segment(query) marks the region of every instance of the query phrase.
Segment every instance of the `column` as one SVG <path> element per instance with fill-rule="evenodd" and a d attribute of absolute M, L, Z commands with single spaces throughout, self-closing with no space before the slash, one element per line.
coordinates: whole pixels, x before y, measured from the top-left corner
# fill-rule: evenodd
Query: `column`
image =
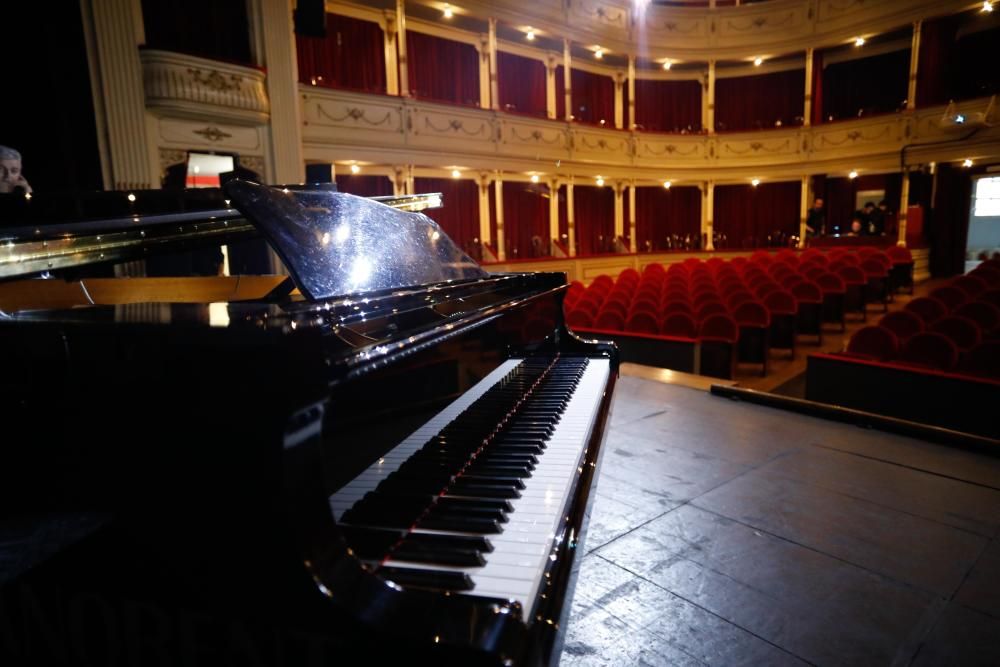
<path fill-rule="evenodd" d="M 479 235 L 480 241 L 484 244 L 488 244 L 492 242 L 490 222 L 489 194 L 490 176 L 488 172 L 481 172 L 478 183 L 479 189 Z"/>
<path fill-rule="evenodd" d="M 630 205 L 629 212 L 629 222 L 630 252 L 636 253 L 638 249 L 637 241 L 636 220 L 636 189 L 635 180 L 629 182 L 629 201 Z"/>
<path fill-rule="evenodd" d="M 489 46 L 489 36 L 485 34 L 480 34 L 480 43 L 476 47 L 479 64 L 479 105 L 481 109 L 498 108 L 498 101 L 495 97 L 493 102 L 496 106 L 491 105 L 491 81 L 494 73 L 491 69 L 491 56 Z"/>
<path fill-rule="evenodd" d="M 406 193 L 411 194 L 416 194 L 415 187 L 415 179 L 414 168 L 412 164 L 406 165 L 406 175 L 405 179 L 406 189 Z"/>
<path fill-rule="evenodd" d="M 917 82 L 922 21 L 918 20 L 913 23 L 913 30 L 911 46 L 911 56 L 909 74 L 907 101 L 907 110 L 911 111 L 916 108 Z"/>
<path fill-rule="evenodd" d="M 551 248 L 552 240 L 559 240 L 559 203 L 558 199 L 559 185 L 559 180 L 554 178 L 549 181 L 548 185 L 550 193 L 549 202 L 549 245 Z"/>
<path fill-rule="evenodd" d="M 635 128 L 635 91 L 636 69 L 636 59 L 634 55 L 628 55 L 628 62 L 627 82 L 628 98 L 627 129 L 632 130 Z M 631 186 L 634 191 L 634 184 Z"/>
<path fill-rule="evenodd" d="M 573 116 L 572 107 L 571 80 L 571 59 L 570 40 L 564 38 L 563 43 L 564 88 L 565 102 L 565 120 L 571 121 Z"/>
<path fill-rule="evenodd" d="M 909 173 L 905 171 L 902 173 L 901 194 L 897 217 L 898 223 L 898 233 L 897 246 L 906 247 L 907 243 L 906 239 L 909 195 L 910 184 Z"/>
<path fill-rule="evenodd" d="M 91 71 L 98 74 L 94 102 L 98 126 L 104 128 L 106 147 L 101 140 L 102 156 L 102 170 L 106 173 L 107 186 L 118 190 L 160 188 L 158 173 L 159 167 L 154 143 L 147 129 L 142 67 L 139 57 L 138 45 L 141 40 L 140 31 L 142 24 L 140 0 L 92 0 L 83 3 L 82 7 L 92 21 L 93 39 L 89 49 Z"/>
<path fill-rule="evenodd" d="M 570 257 L 576 256 L 576 247 L 574 211 L 574 200 L 573 181 L 572 177 L 567 184 L 567 208 L 568 230 L 568 252 Z"/>
<path fill-rule="evenodd" d="M 548 119 L 557 119 L 556 83 L 557 59 L 553 54 L 549 54 L 546 59 L 545 63 L 546 67 L 546 111 Z"/>
<path fill-rule="evenodd" d="M 495 110 L 499 109 L 498 75 L 497 62 L 497 50 L 496 19 L 491 17 L 488 21 L 488 29 L 489 76 L 491 108 Z"/>
<path fill-rule="evenodd" d="M 811 123 L 813 72 L 814 49 L 811 47 L 807 49 L 805 58 L 805 88 L 804 103 L 803 126 L 808 127 Z"/>
<path fill-rule="evenodd" d="M 704 249 L 708 251 L 714 251 L 713 232 L 714 181 L 708 181 L 702 188 L 703 198 L 701 222 L 701 233 L 704 240 Z"/>
<path fill-rule="evenodd" d="M 505 251 L 505 240 L 502 189 L 502 179 L 501 172 L 497 171 L 494 183 L 495 187 L 496 224 L 497 230 L 496 244 L 497 258 L 500 262 L 506 260 Z"/>
<path fill-rule="evenodd" d="M 614 124 L 616 129 L 622 129 L 624 118 L 624 73 L 618 70 L 613 77 L 614 83 Z"/>
<path fill-rule="evenodd" d="M 406 33 L 405 0 L 396 0 L 396 40 L 398 55 L 398 85 L 399 95 L 405 97 L 409 96 L 408 68 L 407 53 Z"/>
<path fill-rule="evenodd" d="M 393 166 L 394 176 L 392 180 L 393 190 L 393 196 L 399 196 L 406 193 L 406 184 L 405 167 L 401 166 Z"/>
<path fill-rule="evenodd" d="M 386 9 L 384 13 L 383 31 L 384 37 L 384 47 L 386 74 L 386 90 L 388 95 L 399 95 L 399 71 L 396 45 L 397 23 L 395 11 Z"/>
<path fill-rule="evenodd" d="M 811 180 L 810 176 L 803 176 L 801 182 L 800 222 L 799 244 L 799 248 L 805 248 L 807 235 L 806 228 L 807 215 L 811 205 L 811 187 L 810 189 Z"/>
<path fill-rule="evenodd" d="M 614 184 L 614 232 L 615 238 L 624 237 L 624 199 L 623 199 L 625 184 L 617 180 Z"/>
<path fill-rule="evenodd" d="M 260 4 L 262 17 L 264 51 L 267 70 L 266 82 L 271 111 L 270 118 L 271 150 L 273 161 L 275 183 L 298 183 L 304 180 L 304 162 L 302 152 L 301 123 L 297 65 L 291 6 L 289 0 L 262 0 Z"/>
<path fill-rule="evenodd" d="M 715 134 L 715 93 L 716 71 L 716 60 L 710 60 L 709 63 L 706 88 L 703 95 L 703 128 L 707 130 L 709 134 Z"/>

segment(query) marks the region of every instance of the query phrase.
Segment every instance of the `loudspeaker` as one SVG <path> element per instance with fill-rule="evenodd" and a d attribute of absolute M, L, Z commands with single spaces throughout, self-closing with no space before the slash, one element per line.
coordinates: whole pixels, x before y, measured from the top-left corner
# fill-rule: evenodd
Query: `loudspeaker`
<path fill-rule="evenodd" d="M 295 32 L 299 35 L 322 38 L 326 37 L 325 0 L 298 0 L 294 15 Z"/>

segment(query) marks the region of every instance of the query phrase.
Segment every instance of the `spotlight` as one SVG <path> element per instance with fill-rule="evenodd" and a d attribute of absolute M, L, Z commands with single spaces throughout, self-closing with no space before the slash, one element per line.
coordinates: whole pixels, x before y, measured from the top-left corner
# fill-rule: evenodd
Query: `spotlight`
<path fill-rule="evenodd" d="M 461 172 L 457 169 L 453 169 L 451 173 L 452 178 L 457 179 L 461 177 Z"/>
<path fill-rule="evenodd" d="M 954 118 L 954 122 L 957 124 L 964 124 L 966 119 L 964 115 L 960 114 L 956 114 Z"/>
<path fill-rule="evenodd" d="M 451 19 L 453 16 L 453 12 L 449 4 L 445 4 L 443 12 L 444 19 Z"/>
<path fill-rule="evenodd" d="M 599 60 L 603 58 L 603 51 L 599 46 L 594 52 L 594 57 Z"/>
<path fill-rule="evenodd" d="M 864 37 L 857 37 L 854 42 L 855 47 L 860 47 L 864 45 L 866 41 Z"/>
<path fill-rule="evenodd" d="M 539 181 L 539 177 L 537 174 L 533 174 L 530 179 L 532 183 L 538 183 Z"/>
<path fill-rule="evenodd" d="M 753 187 L 757 187 L 760 183 L 760 179 L 756 178 L 754 178 L 753 180 L 752 178 L 751 184 Z"/>
<path fill-rule="evenodd" d="M 131 202 L 135 202 L 136 198 L 135 194 L 131 193 L 130 192 L 127 196 L 128 201 Z"/>
<path fill-rule="evenodd" d="M 964 168 L 968 168 L 972 167 L 974 163 L 972 159 L 967 158 L 963 161 L 962 165 Z"/>
<path fill-rule="evenodd" d="M 604 186 L 604 180 L 602 177 L 598 176 L 596 179 L 596 184 L 599 188 Z"/>
<path fill-rule="evenodd" d="M 855 170 L 853 170 L 849 172 L 848 177 L 851 179 L 856 179 L 858 176 L 858 172 Z"/>
<path fill-rule="evenodd" d="M 532 29 L 528 29 L 525 36 L 528 41 L 533 41 L 535 38 L 535 34 L 533 30 Z"/>
<path fill-rule="evenodd" d="M 993 11 L 993 3 L 989 0 L 984 0 L 981 10 L 983 12 L 989 13 Z"/>
<path fill-rule="evenodd" d="M 361 170 L 358 164 L 353 164 L 351 165 L 350 166 L 350 170 L 352 174 L 358 174 Z"/>
<path fill-rule="evenodd" d="M 662 66 L 664 70 L 668 70 L 668 72 L 671 68 L 672 64 L 669 60 L 664 62 Z"/>
<path fill-rule="evenodd" d="M 670 189 L 672 184 L 671 181 L 668 180 L 663 182 L 663 187 L 666 189 Z"/>
<path fill-rule="evenodd" d="M 753 62 L 754 66 L 761 66 L 763 62 L 763 58 L 761 57 L 756 57 Z"/>

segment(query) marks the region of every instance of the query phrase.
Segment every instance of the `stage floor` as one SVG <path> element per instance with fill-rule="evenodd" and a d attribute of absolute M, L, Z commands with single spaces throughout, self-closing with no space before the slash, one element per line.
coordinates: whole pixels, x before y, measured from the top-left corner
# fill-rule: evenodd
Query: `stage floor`
<path fill-rule="evenodd" d="M 703 390 L 633 377 L 620 378 L 597 488 L 597 494 L 561 665 L 770 665 L 774 664 L 865 665 L 1000 664 L 1000 458 L 712 396 Z"/>

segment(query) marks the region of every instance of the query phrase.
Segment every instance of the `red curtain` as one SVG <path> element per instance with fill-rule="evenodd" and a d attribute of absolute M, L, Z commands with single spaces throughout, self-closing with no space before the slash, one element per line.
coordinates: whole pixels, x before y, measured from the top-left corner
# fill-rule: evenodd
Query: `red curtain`
<path fill-rule="evenodd" d="M 811 93 L 811 120 L 812 124 L 817 125 L 823 123 L 825 118 L 823 112 L 824 97 L 823 92 L 824 81 L 823 72 L 824 72 L 822 51 L 816 49 L 813 54 L 813 63 Z"/>
<path fill-rule="evenodd" d="M 556 111 L 557 120 L 564 120 L 566 115 L 565 112 L 565 92 L 564 69 L 562 65 L 558 65 L 556 69 L 555 79 Z"/>
<path fill-rule="evenodd" d="M 958 100 L 989 96 L 1000 93 L 1000 68 L 996 67 L 998 45 L 1000 41 L 1000 27 L 967 34 L 959 37 L 955 47 L 955 64 L 949 77 L 952 84 L 949 97 Z"/>
<path fill-rule="evenodd" d="M 755 188 L 748 185 L 735 185 L 717 186 L 714 191 L 713 227 L 715 232 L 726 237 L 723 247 L 742 248 L 765 247 L 769 245 L 768 236 L 772 237 L 771 243 L 777 245 L 775 238 L 779 233 L 785 238 L 799 233 L 801 186 L 799 182 L 779 182 L 762 184 Z"/>
<path fill-rule="evenodd" d="M 416 192 L 422 194 L 440 192 L 443 196 L 443 207 L 435 209 L 429 209 L 423 212 L 436 221 L 455 244 L 462 248 L 473 257 L 479 257 L 478 243 L 479 237 L 479 209 L 478 186 L 475 181 L 466 179 L 428 178 L 414 178 Z"/>
<path fill-rule="evenodd" d="M 252 63 L 249 35 L 250 34 L 246 0 L 176 0 L 170 3 L 159 0 L 142 0 L 142 8 L 146 47 L 171 51 L 244 64 Z M 17 25 L 16 20 L 6 24 L 11 27 Z"/>
<path fill-rule="evenodd" d="M 614 80 L 609 76 L 600 75 L 577 69 L 572 69 L 571 76 L 573 114 L 576 121 L 600 126 L 603 119 L 603 127 L 614 128 L 615 113 L 614 104 Z"/>
<path fill-rule="evenodd" d="M 326 16 L 326 38 L 319 38 L 296 35 L 296 50 L 300 82 L 334 88 L 385 94 L 386 90 L 386 74 L 383 31 L 377 23 L 329 13 Z"/>
<path fill-rule="evenodd" d="M 376 175 L 337 174 L 335 178 L 338 191 L 365 197 L 378 196 L 388 196 L 393 194 L 392 183 L 388 177 Z"/>
<path fill-rule="evenodd" d="M 893 235 L 896 230 L 897 210 L 900 203 L 902 178 L 900 173 L 858 176 L 855 180 L 844 177 L 826 178 L 820 183 L 818 178 L 814 180 L 814 193 L 824 199 L 824 205 L 827 234 L 846 233 L 849 229 L 852 215 L 859 208 L 856 202 L 857 192 L 869 190 L 884 190 L 889 213 L 885 228 L 886 234 Z"/>
<path fill-rule="evenodd" d="M 823 118 L 837 120 L 854 118 L 876 114 L 894 112 L 901 109 L 908 92 L 910 49 L 882 54 L 828 65 L 823 73 Z"/>
<path fill-rule="evenodd" d="M 963 273 L 967 243 L 969 217 L 972 189 L 972 179 L 969 170 L 951 164 L 943 163 L 938 166 L 933 206 L 929 222 L 928 234 L 931 252 L 930 257 L 930 269 L 933 277 L 944 277 Z"/>
<path fill-rule="evenodd" d="M 478 53 L 472 45 L 408 30 L 406 34 L 410 94 L 419 99 L 474 106 L 479 106 L 480 99 Z"/>
<path fill-rule="evenodd" d="M 641 252 L 666 250 L 675 248 L 688 236 L 699 245 L 701 216 L 701 191 L 696 187 L 674 187 L 667 189 L 660 187 L 636 187 L 636 223 L 637 249 Z"/>
<path fill-rule="evenodd" d="M 549 218 L 549 189 L 546 185 L 511 181 L 502 184 L 506 258 L 511 259 L 542 257 L 550 255 Z"/>
<path fill-rule="evenodd" d="M 650 80 L 636 79 L 635 84 L 635 121 L 640 131 L 679 132 L 699 132 L 701 128 L 701 105 L 702 87 L 700 82 L 695 80 Z"/>
<path fill-rule="evenodd" d="M 574 186 L 574 218 L 578 255 L 584 256 L 602 253 L 612 252 L 614 247 L 614 191 L 612 187 Z"/>
<path fill-rule="evenodd" d="M 956 17 L 950 16 L 924 21 L 921 27 L 917 87 L 917 106 L 921 107 L 947 103 L 950 85 L 948 80 L 953 68 L 954 52 L 957 27 Z"/>
<path fill-rule="evenodd" d="M 803 68 L 766 74 L 716 79 L 715 114 L 716 126 L 719 131 L 738 131 L 774 128 L 779 120 L 782 126 L 800 125 L 804 109 L 805 73 Z"/>
<path fill-rule="evenodd" d="M 497 55 L 499 101 L 501 110 L 546 117 L 546 72 L 544 62 L 501 51 Z"/>

